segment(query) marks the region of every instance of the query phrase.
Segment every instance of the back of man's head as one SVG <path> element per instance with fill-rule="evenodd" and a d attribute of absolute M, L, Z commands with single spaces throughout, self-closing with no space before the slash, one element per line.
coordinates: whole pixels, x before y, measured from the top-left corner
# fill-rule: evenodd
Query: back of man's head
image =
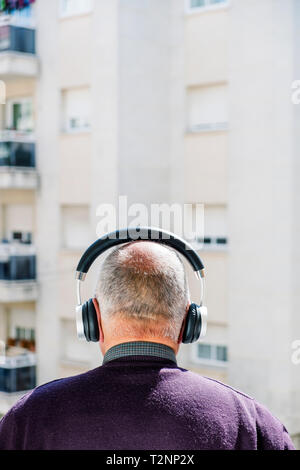
<path fill-rule="evenodd" d="M 189 300 L 189 292 L 183 264 L 176 252 L 158 243 L 146 241 L 139 241 L 124 245 L 110 252 L 102 262 L 99 278 L 96 290 L 96 295 L 100 308 L 102 319 L 116 326 L 111 332 L 113 336 L 148 337 L 166 337 L 176 342 L 179 334 Z"/>

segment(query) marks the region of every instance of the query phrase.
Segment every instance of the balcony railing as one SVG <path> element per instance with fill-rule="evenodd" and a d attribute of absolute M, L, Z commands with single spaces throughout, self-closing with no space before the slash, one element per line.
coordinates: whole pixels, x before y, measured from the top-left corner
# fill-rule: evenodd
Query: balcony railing
<path fill-rule="evenodd" d="M 8 352 L 9 355 L 0 356 L 0 391 L 11 394 L 11 393 L 24 392 L 35 388 L 36 384 L 36 356 L 34 353 L 26 352 L 22 353 L 21 352 Z"/>
<path fill-rule="evenodd" d="M 0 189 L 34 189 L 37 187 L 38 181 L 36 170 L 35 153 L 35 144 L 31 136 L 16 132 L 8 131 L 0 133 Z"/>

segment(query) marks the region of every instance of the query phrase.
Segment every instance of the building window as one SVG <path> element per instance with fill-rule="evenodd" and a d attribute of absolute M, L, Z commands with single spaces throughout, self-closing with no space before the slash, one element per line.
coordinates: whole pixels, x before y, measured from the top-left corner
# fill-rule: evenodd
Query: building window
<path fill-rule="evenodd" d="M 60 16 L 63 17 L 83 14 L 91 12 L 93 8 L 93 0 L 60 0 Z"/>
<path fill-rule="evenodd" d="M 191 9 L 207 7 L 212 7 L 217 5 L 224 4 L 228 3 L 228 0 L 188 0 L 189 2 L 189 8 Z"/>
<path fill-rule="evenodd" d="M 193 231 L 193 237 L 188 240 L 193 244 L 195 249 L 216 250 L 223 250 L 227 248 L 228 241 L 227 216 L 227 210 L 226 206 L 220 205 L 205 205 L 204 210 L 203 227 L 201 227 L 201 231 Z M 188 223 L 189 228 L 193 226 L 193 221 L 195 221 L 197 217 L 196 213 L 196 205 L 192 207 L 191 212 L 186 214 L 192 219 Z"/>
<path fill-rule="evenodd" d="M 195 345 L 196 349 L 194 357 L 195 361 L 201 363 L 211 365 L 226 365 L 228 362 L 228 350 L 227 346 L 214 344 L 200 343 Z"/>
<path fill-rule="evenodd" d="M 64 90 L 62 93 L 63 126 L 63 131 L 68 133 L 77 132 L 82 132 L 90 130 L 90 123 L 91 105 L 90 90 L 87 88 L 76 89 Z"/>
<path fill-rule="evenodd" d="M 90 244 L 90 232 L 89 209 L 87 206 L 63 206 L 62 209 L 62 236 L 63 248 L 68 249 L 80 250 Z"/>
<path fill-rule="evenodd" d="M 25 98 L 13 99 L 7 101 L 6 116 L 6 125 L 7 129 L 17 131 L 29 133 L 34 131 L 33 101 L 32 98 Z"/>
<path fill-rule="evenodd" d="M 190 87 L 187 92 L 187 132 L 202 132 L 224 130 L 228 129 L 228 88 L 226 84 L 221 84 L 219 85 L 195 87 Z"/>
<path fill-rule="evenodd" d="M 34 209 L 32 205 L 22 204 L 8 204 L 5 211 L 4 215 L 4 219 L 6 230 L 5 236 L 11 240 L 12 238 L 16 239 L 17 233 L 21 233 L 21 240 L 23 241 L 28 240 L 33 231 L 34 221 Z"/>

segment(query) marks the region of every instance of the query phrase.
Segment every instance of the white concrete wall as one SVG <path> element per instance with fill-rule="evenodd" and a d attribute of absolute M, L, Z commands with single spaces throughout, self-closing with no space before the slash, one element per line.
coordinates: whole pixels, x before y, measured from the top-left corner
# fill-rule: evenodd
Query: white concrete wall
<path fill-rule="evenodd" d="M 91 162 L 90 197 L 91 225 L 91 237 L 96 239 L 96 227 L 99 220 L 96 215 L 97 206 L 102 203 L 116 203 L 118 190 L 118 177 L 117 173 L 119 144 L 118 137 L 119 128 L 118 119 L 118 101 L 119 97 L 118 86 L 119 81 L 118 74 L 118 0 L 113 0 L 109 2 L 101 1 L 94 2 L 94 7 L 92 25 L 93 38 L 92 49 L 92 73 L 91 77 L 92 111 L 92 123 Z"/>
<path fill-rule="evenodd" d="M 58 373 L 60 334 L 58 311 L 58 290 L 60 279 L 57 263 L 58 250 L 60 246 L 59 191 L 59 142 L 58 138 L 60 117 L 60 100 L 58 60 L 59 43 L 58 18 L 58 0 L 50 1 L 42 0 L 37 3 L 37 52 L 41 60 L 41 70 L 37 85 L 37 96 L 38 116 L 36 128 L 37 144 L 37 164 L 41 179 L 41 186 L 37 196 L 37 223 L 38 231 L 36 236 L 39 288 L 39 295 L 37 305 L 37 330 L 38 378 L 40 384 L 56 378 Z M 48 35 L 51 31 L 51 41 Z"/>
<path fill-rule="evenodd" d="M 248 393 L 264 403 L 286 424 L 291 433 L 299 431 L 300 423 L 299 416 L 300 408 L 293 406 L 292 396 L 299 392 L 299 372 L 291 365 L 291 342 L 295 334 L 292 329 L 296 311 L 293 306 L 292 289 L 295 266 L 293 247 L 291 243 L 296 214 L 293 210 L 295 193 L 292 183 L 293 179 L 294 152 L 292 136 L 293 115 L 290 103 L 290 89 L 294 74 L 293 65 L 293 1 L 266 0 L 262 2 L 258 0 L 231 1 L 230 40 L 230 82 L 231 92 L 230 103 L 229 216 L 230 258 L 229 265 L 230 383 Z"/>
<path fill-rule="evenodd" d="M 119 5 L 119 145 L 118 151 L 119 159 L 118 171 L 119 179 L 119 192 L 128 196 L 129 202 L 141 202 L 145 203 L 168 202 L 172 198 L 182 200 L 183 194 L 182 190 L 183 186 L 182 170 L 183 160 L 183 147 L 182 134 L 184 123 L 183 111 L 184 107 L 183 44 L 183 3 L 179 0 L 152 1 L 120 0 Z"/>
<path fill-rule="evenodd" d="M 187 134 L 185 138 L 185 201 L 191 203 L 220 204 L 227 204 L 228 198 L 228 131 L 219 131 L 217 132 L 207 132 L 191 134 Z"/>
<path fill-rule="evenodd" d="M 290 328 L 292 340 L 300 340 L 300 278 L 299 274 L 300 258 L 300 246 L 299 242 L 300 224 L 299 210 L 300 204 L 299 178 L 300 170 L 299 150 L 300 128 L 300 106 L 292 104 L 292 109 L 294 122 L 293 129 L 293 147 L 292 180 L 293 195 L 292 208 L 293 215 L 292 228 L 292 281 L 291 285 L 292 299 L 292 315 Z M 294 68 L 293 73 L 294 79 L 299 79 L 300 75 L 300 63 L 299 59 L 300 47 L 300 4 L 297 0 L 293 0 L 293 5 L 293 63 Z M 291 397 L 293 410 L 300 410 L 300 364 L 293 364 L 291 367 Z M 300 423 L 299 412 L 291 415 L 292 427 L 298 434 L 298 438 L 294 440 L 300 450 Z"/>

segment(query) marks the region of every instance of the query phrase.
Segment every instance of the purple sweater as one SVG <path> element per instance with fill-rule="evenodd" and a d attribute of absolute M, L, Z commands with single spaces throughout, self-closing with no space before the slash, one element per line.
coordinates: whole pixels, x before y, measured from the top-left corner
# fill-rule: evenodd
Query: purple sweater
<path fill-rule="evenodd" d="M 115 359 L 89 372 L 69 378 L 57 380 L 37 388 L 23 397 L 7 414 L 0 422 L 0 449 L 91 449 L 114 450 L 169 450 L 226 449 L 293 449 L 293 445 L 284 426 L 263 407 L 250 397 L 214 380 L 200 376 L 179 367 L 169 359 L 146 356 L 128 356 Z"/>

